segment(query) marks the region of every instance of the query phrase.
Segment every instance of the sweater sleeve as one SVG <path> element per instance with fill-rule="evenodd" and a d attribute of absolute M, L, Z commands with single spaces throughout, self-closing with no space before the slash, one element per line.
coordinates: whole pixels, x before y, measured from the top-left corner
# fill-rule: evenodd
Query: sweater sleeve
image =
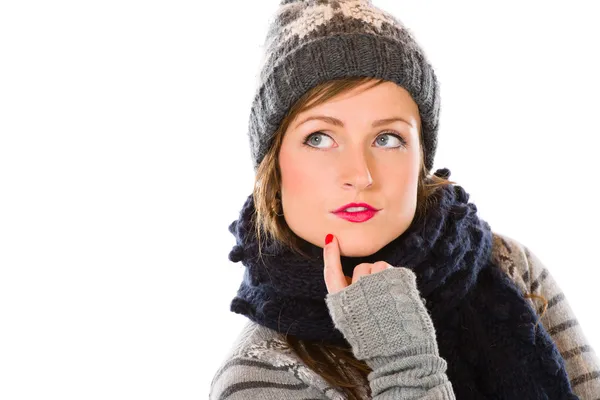
<path fill-rule="evenodd" d="M 531 293 L 545 297 L 548 302 L 545 312 L 543 304 L 540 300 L 535 299 L 538 315 L 542 315 L 541 322 L 554 341 L 565 362 L 567 372 L 573 391 L 581 400 L 595 400 L 600 398 L 600 364 L 594 350 L 588 342 L 576 317 L 563 292 L 547 268 L 536 255 L 525 246 L 521 246 L 525 254 L 526 266 L 521 277 Z"/>
<path fill-rule="evenodd" d="M 293 400 L 322 399 L 327 400 L 344 400 L 343 394 L 327 382 L 319 375 L 311 369 L 300 359 L 280 333 L 249 320 L 236 341 L 215 372 L 210 385 L 209 400 L 247 400 L 251 399 L 272 400 L 288 399 Z"/>
<path fill-rule="evenodd" d="M 361 277 L 358 281 L 336 293 L 327 295 L 326 302 L 335 325 L 343 334 L 352 347 L 355 357 L 364 361 L 373 370 L 368 376 L 373 400 L 401 399 L 455 399 L 452 386 L 446 375 L 447 362 L 439 356 L 434 326 L 417 288 L 415 274 L 407 268 L 397 267 Z"/>
<path fill-rule="evenodd" d="M 245 356 L 236 356 L 229 359 L 227 363 L 220 367 L 213 378 L 210 387 L 209 400 L 248 400 L 252 399 L 271 400 L 281 400 L 334 399 L 338 400 L 342 398 L 333 388 L 312 385 L 306 381 L 315 378 L 310 372 L 300 377 L 302 365 L 288 364 L 277 365 L 271 360 L 261 360 Z"/>

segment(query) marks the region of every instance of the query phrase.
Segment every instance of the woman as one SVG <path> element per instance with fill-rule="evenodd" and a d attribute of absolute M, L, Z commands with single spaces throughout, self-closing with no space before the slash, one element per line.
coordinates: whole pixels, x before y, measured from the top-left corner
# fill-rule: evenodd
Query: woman
<path fill-rule="evenodd" d="M 419 45 L 400 22 L 368 1 L 283 1 L 267 35 L 265 60 L 251 114 L 249 135 L 256 176 L 255 190 L 244 203 L 239 218 L 228 227 L 238 241 L 229 256 L 231 261 L 245 263 L 245 277 L 230 309 L 251 319 L 233 349 L 212 380 L 211 397 L 215 399 L 404 398 L 592 399 L 600 397 L 599 365 L 560 289 L 540 260 L 519 242 L 491 231 L 490 225 L 480 219 L 465 190 L 448 179 L 450 171 L 443 169 L 431 174 L 436 147 L 440 101 L 437 77 Z"/>

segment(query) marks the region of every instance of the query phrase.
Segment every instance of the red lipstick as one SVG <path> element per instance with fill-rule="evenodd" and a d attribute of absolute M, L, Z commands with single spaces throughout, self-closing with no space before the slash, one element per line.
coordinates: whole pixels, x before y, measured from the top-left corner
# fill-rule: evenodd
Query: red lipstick
<path fill-rule="evenodd" d="M 347 220 L 351 222 L 363 222 L 368 220 L 372 218 L 379 210 L 366 203 L 350 203 L 341 207 L 336 210 L 332 211 L 335 215 L 339 217 Z M 360 210 L 356 210 L 353 208 L 359 208 L 357 207 L 363 208 Z"/>

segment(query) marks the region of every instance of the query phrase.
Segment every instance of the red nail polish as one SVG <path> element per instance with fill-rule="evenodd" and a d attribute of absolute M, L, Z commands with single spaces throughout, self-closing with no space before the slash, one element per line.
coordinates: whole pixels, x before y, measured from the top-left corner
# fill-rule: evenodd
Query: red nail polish
<path fill-rule="evenodd" d="M 325 239 L 325 243 L 326 245 L 330 243 L 333 239 L 333 235 L 331 234 L 327 234 L 327 235 Z"/>

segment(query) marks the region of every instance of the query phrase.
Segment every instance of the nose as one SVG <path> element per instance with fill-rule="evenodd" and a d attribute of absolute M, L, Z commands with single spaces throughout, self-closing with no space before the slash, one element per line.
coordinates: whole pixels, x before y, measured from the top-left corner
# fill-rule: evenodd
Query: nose
<path fill-rule="evenodd" d="M 353 151 L 348 150 L 343 163 L 342 170 L 343 186 L 346 188 L 353 188 L 358 191 L 364 190 L 373 184 L 373 179 L 371 174 L 370 155 L 362 149 L 358 149 Z"/>

